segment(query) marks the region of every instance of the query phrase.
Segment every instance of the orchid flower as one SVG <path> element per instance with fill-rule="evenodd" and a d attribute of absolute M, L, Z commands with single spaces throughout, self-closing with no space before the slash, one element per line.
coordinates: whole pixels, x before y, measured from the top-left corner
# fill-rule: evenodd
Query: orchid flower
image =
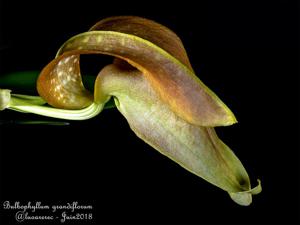
<path fill-rule="evenodd" d="M 249 205 L 252 201 L 252 195 L 257 194 L 261 191 L 260 180 L 256 188 L 251 188 L 249 177 L 242 164 L 230 148 L 219 139 L 213 127 L 231 125 L 236 123 L 236 118 L 227 106 L 195 75 L 182 43 L 178 36 L 167 28 L 153 21 L 138 17 L 122 16 L 108 18 L 100 21 L 87 32 L 79 34 L 71 38 L 62 45 L 56 56 L 41 72 L 37 81 L 37 89 L 40 96 L 32 96 L 11 94 L 9 90 L 0 90 L 0 109 L 9 109 L 69 120 L 83 120 L 91 118 L 99 114 L 110 99 L 114 99 L 116 107 L 126 119 L 130 127 L 136 135 L 161 153 L 174 161 L 187 170 L 229 193 L 230 197 L 237 203 L 241 205 Z M 101 70 L 95 81 L 93 94 L 86 90 L 83 84 L 80 71 L 80 54 L 102 54 L 116 57 L 114 62 Z"/>

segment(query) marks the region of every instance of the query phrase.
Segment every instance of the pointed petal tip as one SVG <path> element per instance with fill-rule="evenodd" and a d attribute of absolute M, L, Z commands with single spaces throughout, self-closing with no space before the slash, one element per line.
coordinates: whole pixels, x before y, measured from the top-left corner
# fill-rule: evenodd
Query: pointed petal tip
<path fill-rule="evenodd" d="M 238 122 L 236 118 L 232 112 L 230 110 L 230 114 L 229 112 L 226 120 L 224 120 L 223 124 L 220 125 L 222 126 L 230 126 L 235 124 L 238 123 Z"/>
<path fill-rule="evenodd" d="M 254 188 L 250 190 L 252 195 L 256 195 L 260 193 L 261 193 L 262 189 L 261 183 L 260 179 L 257 179 L 258 185 Z"/>
<path fill-rule="evenodd" d="M 228 110 L 225 115 L 223 113 L 223 116 L 218 116 L 214 118 L 206 120 L 206 121 L 201 120 L 200 122 L 195 122 L 196 125 L 207 127 L 211 127 L 226 126 L 230 126 L 235 124 L 239 122 L 237 120 L 236 118 L 232 112 L 228 109 Z"/>
<path fill-rule="evenodd" d="M 232 125 L 236 123 L 238 123 L 238 122 L 234 114 L 227 105 L 224 105 L 226 104 L 222 102 L 222 106 L 225 113 L 225 117 L 222 122 L 221 120 L 220 126 L 228 126 Z"/>
<path fill-rule="evenodd" d="M 258 185 L 256 187 L 251 189 L 247 191 L 233 193 L 229 193 L 229 194 L 233 201 L 242 206 L 249 206 L 252 202 L 252 195 L 256 195 L 260 193 L 262 191 L 261 182 L 258 178 Z"/>

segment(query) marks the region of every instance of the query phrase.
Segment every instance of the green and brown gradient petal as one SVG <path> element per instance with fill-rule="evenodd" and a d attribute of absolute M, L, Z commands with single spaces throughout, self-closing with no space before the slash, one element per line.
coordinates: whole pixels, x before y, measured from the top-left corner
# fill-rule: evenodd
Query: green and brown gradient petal
<path fill-rule="evenodd" d="M 232 199 L 240 205 L 249 205 L 252 200 L 252 195 L 261 192 L 260 181 L 256 188 L 252 189 L 248 175 L 242 164 L 232 151 L 218 137 L 213 127 L 230 125 L 236 122 L 234 115 L 218 97 L 207 87 L 202 83 L 194 73 L 182 43 L 175 33 L 163 26 L 153 21 L 137 17 L 125 16 L 127 17 L 113 17 L 102 20 L 92 27 L 90 31 L 75 36 L 68 40 L 59 50 L 56 58 L 47 65 L 41 72 L 37 82 L 37 89 L 40 95 L 51 107 L 34 104 L 35 99 L 30 97 L 21 99 L 13 95 L 11 101 L 7 96 L 11 92 L 7 91 L 1 107 L 65 119 L 88 119 L 100 113 L 106 102 L 113 98 L 119 111 L 124 115 L 133 131 L 143 140 L 154 148 L 180 165 L 184 168 L 229 193 Z M 81 54 L 102 54 L 116 57 L 113 64 L 107 66 L 102 69 L 97 77 L 94 88 L 94 94 L 89 93 L 84 87 L 81 76 L 79 59 Z"/>
<path fill-rule="evenodd" d="M 179 38 L 168 29 L 151 21 L 134 17 L 127 17 L 123 18 L 127 21 L 126 30 L 123 25 L 118 26 L 115 24 L 122 20 L 118 16 L 119 20 L 112 18 L 115 23 L 111 32 L 108 19 L 95 25 L 92 29 L 99 29 L 99 31 L 91 31 L 80 34 L 68 40 L 61 48 L 57 54 L 58 57 L 44 68 L 38 81 L 38 92 L 48 103 L 55 107 L 62 107 L 68 109 L 76 109 L 83 108 L 91 103 L 89 94 L 84 92 L 80 79 L 78 79 L 78 83 L 70 81 L 73 77 L 77 79 L 80 72 L 77 70 L 79 62 L 78 57 L 79 54 L 104 54 L 114 56 L 127 62 L 142 72 L 143 74 L 160 96 L 165 103 L 169 105 L 176 114 L 182 118 L 193 124 L 201 126 L 221 126 L 230 125 L 236 122 L 234 115 L 222 101 L 209 89 L 199 80 L 192 70 L 184 49 Z M 66 83 L 61 86 L 64 92 L 67 89 L 70 94 L 78 96 L 79 92 L 83 94 L 80 102 L 75 105 L 71 102 L 73 98 L 67 99 L 55 94 L 53 87 L 59 75 L 63 75 L 60 79 Z M 152 40 L 156 39 L 156 44 L 135 35 L 139 35 Z M 141 21 L 148 21 L 144 27 Z M 125 30 L 125 33 L 119 32 Z"/>

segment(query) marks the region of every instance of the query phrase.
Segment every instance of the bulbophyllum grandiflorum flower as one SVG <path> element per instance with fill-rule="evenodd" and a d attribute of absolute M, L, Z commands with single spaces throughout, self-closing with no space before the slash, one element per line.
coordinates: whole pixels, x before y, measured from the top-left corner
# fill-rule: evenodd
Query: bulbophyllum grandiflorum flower
<path fill-rule="evenodd" d="M 153 21 L 138 17 L 122 16 L 108 18 L 100 21 L 87 32 L 76 35 L 63 44 L 56 56 L 40 73 L 37 83 L 37 89 L 40 96 L 11 95 L 7 89 L 0 92 L 0 109 L 6 108 L 23 112 L 29 112 L 52 117 L 73 120 L 82 120 L 91 118 L 99 114 L 109 100 L 113 98 L 118 109 L 127 120 L 131 129 L 145 142 L 189 171 L 228 192 L 232 199 L 240 205 L 249 205 L 252 200 L 252 195 L 261 192 L 260 181 L 257 187 L 251 189 L 250 181 L 246 171 L 237 157 L 217 136 L 214 127 L 234 124 L 236 120 L 233 114 L 225 104 L 207 87 L 198 79 L 192 68 L 181 40 L 169 29 Z M 116 57 L 114 62 L 101 70 L 96 80 L 93 95 L 85 89 L 82 82 L 79 59 L 81 54 L 103 54 Z M 43 105 L 46 101 L 50 106 Z"/>

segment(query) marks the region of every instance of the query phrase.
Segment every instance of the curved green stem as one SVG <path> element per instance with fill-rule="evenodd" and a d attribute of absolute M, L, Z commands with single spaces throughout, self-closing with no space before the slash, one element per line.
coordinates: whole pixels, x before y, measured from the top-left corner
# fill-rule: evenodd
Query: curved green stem
<path fill-rule="evenodd" d="M 36 104 L 32 104 L 32 100 L 30 99 L 22 98 L 23 96 L 21 98 L 16 96 L 11 96 L 11 99 L 7 107 L 9 109 L 25 113 L 32 113 L 40 115 L 45 116 L 62 119 L 73 120 L 84 120 L 89 119 L 97 115 L 102 111 L 104 104 L 99 104 L 93 103 L 89 106 L 83 109 L 79 110 L 71 110 L 52 108 L 54 107 L 40 105 Z M 27 96 L 30 97 L 32 96 Z"/>
<path fill-rule="evenodd" d="M 22 100 L 22 99 L 28 103 L 35 105 L 42 105 L 46 104 L 46 101 L 45 101 L 39 96 L 24 95 L 18 94 L 12 94 L 12 97 L 14 97 L 18 99 Z"/>

